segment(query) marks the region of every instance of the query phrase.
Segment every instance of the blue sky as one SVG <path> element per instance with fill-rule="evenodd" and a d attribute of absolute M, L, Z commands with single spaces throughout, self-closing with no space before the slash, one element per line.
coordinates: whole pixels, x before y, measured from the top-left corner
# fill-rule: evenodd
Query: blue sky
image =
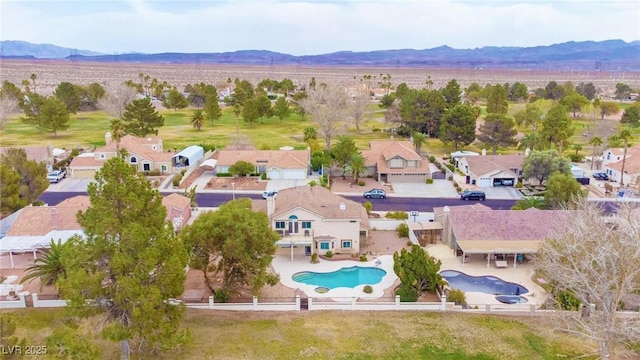
<path fill-rule="evenodd" d="M 296 55 L 313 55 L 345 50 L 360 51 L 395 49 L 424 49 L 445 45 L 462 49 L 489 46 L 537 46 L 572 41 L 620 39 L 627 41 L 640 40 L 640 0 L 489 1 L 477 0 L 372 0 L 315 1 L 281 0 L 220 0 L 198 1 L 165 0 L 161 1 L 131 0 L 112 1 L 90 0 L 0 0 L 0 39 L 28 41 L 34 43 L 48 43 L 66 47 L 110 53 L 137 52 L 151 53 L 166 52 L 220 52 L 252 49 L 269 50 Z"/>

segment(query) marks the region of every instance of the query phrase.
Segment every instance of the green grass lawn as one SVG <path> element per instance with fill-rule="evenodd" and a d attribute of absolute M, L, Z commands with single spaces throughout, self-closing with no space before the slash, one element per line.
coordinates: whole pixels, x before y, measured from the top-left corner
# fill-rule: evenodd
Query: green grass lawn
<path fill-rule="evenodd" d="M 143 359 L 388 359 L 447 359 L 456 360 L 547 359 L 574 358 L 593 359 L 594 344 L 570 335 L 554 332 L 550 320 L 541 318 L 471 315 L 455 313 L 415 312 L 313 312 L 288 313 L 214 312 L 206 310 L 188 310 L 182 324 L 191 330 L 194 339 L 187 345 L 162 356 L 139 357 Z M 45 337 L 64 322 L 65 312 L 60 309 L 28 309 L 4 312 L 3 316 L 11 316 L 17 325 L 16 336 L 27 339 L 27 344 L 44 344 Z M 119 345 L 94 336 L 102 352 L 101 359 L 119 359 Z"/>

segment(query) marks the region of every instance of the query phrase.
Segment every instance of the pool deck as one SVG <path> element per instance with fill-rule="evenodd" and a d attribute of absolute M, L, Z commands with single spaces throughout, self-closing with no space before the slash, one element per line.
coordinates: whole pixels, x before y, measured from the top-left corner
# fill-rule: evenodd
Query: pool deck
<path fill-rule="evenodd" d="M 532 281 L 534 272 L 533 267 L 530 263 L 518 264 L 516 268 L 513 268 L 513 259 L 506 260 L 508 266 L 499 268 L 495 267 L 494 262 L 490 262 L 490 267 L 487 267 L 487 262 L 481 256 L 465 259 L 465 264 L 462 264 L 460 256 L 455 256 L 452 249 L 445 245 L 438 244 L 427 247 L 426 250 L 433 256 L 442 262 L 441 270 L 454 270 L 474 276 L 483 276 L 488 275 L 496 277 L 506 281 L 516 283 L 522 285 L 530 291 L 528 294 L 521 294 L 532 304 L 540 305 L 545 302 L 547 295 L 543 288 Z M 494 295 L 476 292 L 465 292 L 467 302 L 470 306 L 492 304 L 503 304 L 496 300 Z"/>
<path fill-rule="evenodd" d="M 294 255 L 292 262 L 289 256 L 278 255 L 274 257 L 272 264 L 273 268 L 280 276 L 280 282 L 285 286 L 303 291 L 308 297 L 315 298 L 329 298 L 338 301 L 344 301 L 355 297 L 365 299 L 375 299 L 383 297 L 384 290 L 392 286 L 397 278 L 393 270 L 393 257 L 390 255 L 383 255 L 369 261 L 365 262 L 347 260 L 335 261 L 331 261 L 320 259 L 318 264 L 310 264 L 310 256 L 298 255 Z M 364 293 L 363 289 L 366 284 L 360 285 L 353 288 L 347 288 L 343 287 L 332 289 L 325 293 L 318 293 L 314 290 L 319 286 L 315 285 L 309 285 L 293 281 L 291 276 L 302 271 L 320 272 L 320 273 L 337 271 L 342 268 L 354 266 L 379 268 L 386 271 L 386 274 L 378 284 L 371 284 L 373 291 L 371 294 Z"/>

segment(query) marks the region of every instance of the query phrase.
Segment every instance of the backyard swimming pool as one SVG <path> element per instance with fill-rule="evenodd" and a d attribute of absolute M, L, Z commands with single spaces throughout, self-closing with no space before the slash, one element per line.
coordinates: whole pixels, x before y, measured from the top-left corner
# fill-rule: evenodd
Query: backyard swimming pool
<path fill-rule="evenodd" d="M 529 292 L 529 290 L 520 284 L 508 282 L 494 276 L 471 276 L 464 273 L 452 270 L 445 270 L 440 272 L 440 274 L 449 284 L 450 288 L 462 290 L 466 292 L 479 292 L 496 295 L 523 295 Z"/>
<path fill-rule="evenodd" d="M 353 266 L 353 267 L 342 268 L 336 271 L 325 273 L 321 273 L 306 271 L 293 274 L 291 279 L 297 282 L 309 285 L 314 285 L 329 289 L 339 288 L 340 287 L 353 288 L 359 285 L 373 285 L 379 283 L 387 273 L 386 271 L 378 268 Z"/>

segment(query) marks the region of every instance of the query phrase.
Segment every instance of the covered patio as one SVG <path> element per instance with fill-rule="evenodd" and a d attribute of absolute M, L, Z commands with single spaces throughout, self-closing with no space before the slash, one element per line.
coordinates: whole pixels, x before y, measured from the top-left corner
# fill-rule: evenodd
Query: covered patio
<path fill-rule="evenodd" d="M 511 261 L 515 269 L 518 263 L 523 263 L 527 255 L 532 255 L 536 254 L 540 241 L 532 240 L 486 240 L 482 241 L 475 240 L 471 241 L 456 241 L 456 254 L 461 255 L 461 261 L 464 265 L 468 255 L 484 255 L 484 260 L 486 260 L 486 267 L 489 268 L 493 260 L 496 268 L 507 268 Z"/>
<path fill-rule="evenodd" d="M 13 257 L 14 253 L 20 254 L 32 252 L 34 261 L 37 257 L 37 250 L 49 248 L 52 241 L 64 243 L 72 237 L 76 235 L 83 235 L 83 230 L 55 230 L 41 236 L 7 236 L 1 239 L 0 240 L 0 254 L 8 253 L 10 258 L 11 268 L 15 268 L 15 263 Z"/>

